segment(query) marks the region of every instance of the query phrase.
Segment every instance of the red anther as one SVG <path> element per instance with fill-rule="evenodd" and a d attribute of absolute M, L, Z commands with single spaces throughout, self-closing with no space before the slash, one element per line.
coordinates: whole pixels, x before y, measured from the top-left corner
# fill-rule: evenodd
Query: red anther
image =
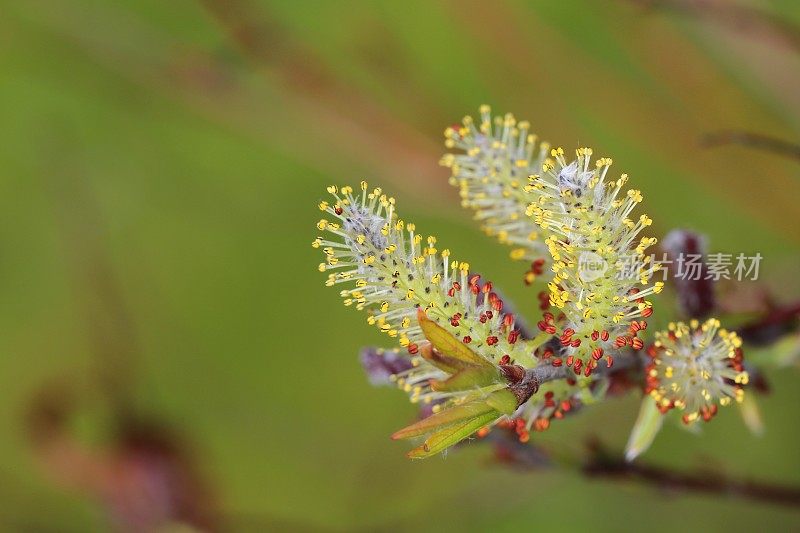
<path fill-rule="evenodd" d="M 566 364 L 569 368 L 570 367 L 572 366 L 574 361 L 574 357 L 573 355 L 569 355 L 566 360 Z"/>
<path fill-rule="evenodd" d="M 463 336 L 462 342 L 466 344 L 469 344 L 471 341 L 472 340 L 470 336 L 465 336 L 464 338 Z"/>
<path fill-rule="evenodd" d="M 546 312 L 543 314 L 543 318 L 545 322 L 549 323 L 553 322 L 554 318 L 555 317 L 551 314 L 553 313 Z"/>
<path fill-rule="evenodd" d="M 563 363 L 561 358 L 555 358 L 551 363 L 551 365 L 555 367 L 559 367 L 562 366 Z"/>
<path fill-rule="evenodd" d="M 541 357 L 545 359 L 551 357 L 553 354 L 554 353 L 552 349 L 548 347 L 543 350 Z"/>
<path fill-rule="evenodd" d="M 537 327 L 542 331 L 546 331 L 548 327 L 547 323 L 544 321 L 540 321 L 537 323 Z"/>
<path fill-rule="evenodd" d="M 634 350 L 640 350 L 644 345 L 643 341 L 639 338 L 633 338 L 631 344 Z"/>
<path fill-rule="evenodd" d="M 521 418 L 514 419 L 515 429 L 518 432 L 523 431 L 525 427 L 525 420 Z"/>
<path fill-rule="evenodd" d="M 640 291 L 638 288 L 634 287 L 630 289 L 628 293 L 629 295 L 633 295 L 639 293 Z"/>
<path fill-rule="evenodd" d="M 628 343 L 628 338 L 624 336 L 618 336 L 615 341 L 615 347 L 620 348 L 624 346 Z"/>
<path fill-rule="evenodd" d="M 555 410 L 553 413 L 553 417 L 557 419 L 562 419 L 564 416 L 563 412 L 559 410 Z"/>
<path fill-rule="evenodd" d="M 553 325 L 548 325 L 545 330 L 545 332 L 552 335 L 556 333 L 556 327 Z"/>
<path fill-rule="evenodd" d="M 497 344 L 499 340 L 498 341 L 498 337 L 494 336 L 489 336 L 486 340 L 487 345 L 491 346 Z"/>
<path fill-rule="evenodd" d="M 647 307 L 649 308 L 645 308 L 641 313 L 643 317 L 648 318 L 653 315 L 653 308 L 651 307 Z"/>
<path fill-rule="evenodd" d="M 520 334 L 518 330 L 512 330 L 508 335 L 507 340 L 509 344 L 513 344 L 518 340 L 519 334 Z"/>
<path fill-rule="evenodd" d="M 454 288 L 450 288 L 447 293 L 449 297 L 453 297 L 455 293 L 455 289 Z"/>
<path fill-rule="evenodd" d="M 592 358 L 596 361 L 602 358 L 604 352 L 603 348 L 599 347 L 593 350 L 591 354 Z"/>
<path fill-rule="evenodd" d="M 408 352 L 413 355 L 418 353 L 418 345 L 414 343 L 410 343 L 407 347 Z"/>
<path fill-rule="evenodd" d="M 470 292 L 474 295 L 478 295 L 480 291 L 480 287 L 476 284 L 474 285 L 470 284 L 469 286 L 470 288 Z"/>
<path fill-rule="evenodd" d="M 471 286 L 477 285 L 478 282 L 480 278 L 480 274 L 474 274 L 468 278 L 468 284 Z"/>
<path fill-rule="evenodd" d="M 519 435 L 519 442 L 524 444 L 528 442 L 530 438 L 530 435 L 528 431 L 525 431 Z"/>
<path fill-rule="evenodd" d="M 575 332 L 575 330 L 571 328 L 568 328 L 564 330 L 562 337 L 570 338 Z"/>
<path fill-rule="evenodd" d="M 594 330 L 591 335 L 591 339 L 594 341 L 597 341 L 599 337 L 600 333 L 596 330 Z"/>
<path fill-rule="evenodd" d="M 701 415 L 703 419 L 703 420 L 707 422 L 711 420 L 712 416 L 713 416 L 708 408 L 704 407 L 701 410 Z"/>
<path fill-rule="evenodd" d="M 545 407 L 555 407 L 555 404 L 554 400 L 550 399 L 545 399 Z"/>
<path fill-rule="evenodd" d="M 607 367 L 610 368 L 613 366 L 614 361 L 613 356 L 609 354 L 610 355 L 606 355 L 607 363 Z"/>
<path fill-rule="evenodd" d="M 499 312 L 502 311 L 503 307 L 503 302 L 501 299 L 497 298 L 495 300 L 491 302 L 491 307 L 495 310 Z M 493 294 L 495 293 L 490 293 Z"/>
<path fill-rule="evenodd" d="M 461 288 L 461 286 L 459 282 L 458 281 L 454 281 L 452 284 L 452 288 L 456 290 L 460 290 Z"/>
<path fill-rule="evenodd" d="M 682 416 L 682 420 L 684 424 L 688 425 L 691 423 L 691 419 L 690 419 L 688 414 L 686 414 Z"/>
<path fill-rule="evenodd" d="M 512 425 L 513 426 L 512 422 L 506 419 L 505 420 L 501 420 L 497 422 L 497 426 L 501 428 L 507 429 L 511 429 Z"/>
<path fill-rule="evenodd" d="M 568 338 L 561 337 L 559 342 L 562 346 L 566 346 L 570 345 L 570 339 Z"/>
<path fill-rule="evenodd" d="M 537 431 L 544 431 L 548 429 L 550 424 L 549 419 L 545 418 L 537 418 L 534 424 L 536 428 Z"/>
<path fill-rule="evenodd" d="M 632 321 L 630 325 L 629 330 L 631 333 L 633 335 L 638 332 L 640 328 L 638 322 L 634 320 L 635 321 Z"/>
<path fill-rule="evenodd" d="M 642 330 L 646 330 L 648 325 L 648 324 L 646 321 L 642 320 L 643 321 L 639 321 L 639 329 Z"/>
<path fill-rule="evenodd" d="M 540 301 L 545 300 L 549 300 L 549 296 L 548 292 L 544 291 L 540 291 L 537 295 L 537 296 Z"/>
<path fill-rule="evenodd" d="M 657 402 L 657 408 L 661 414 L 666 414 L 670 409 L 670 405 L 663 405 L 659 402 L 658 404 Z"/>
<path fill-rule="evenodd" d="M 601 340 L 605 342 L 606 341 L 608 341 L 609 337 L 609 333 L 607 330 L 603 330 L 600 335 Z"/>
<path fill-rule="evenodd" d="M 576 375 L 579 375 L 583 364 L 583 360 L 578 359 L 575 363 L 573 369 Z"/>
<path fill-rule="evenodd" d="M 461 313 L 455 313 L 451 318 L 450 322 L 453 327 L 455 327 L 459 326 L 460 320 L 462 316 Z"/>
<path fill-rule="evenodd" d="M 592 373 L 593 372 L 593 368 L 591 365 L 587 365 L 587 366 L 584 373 L 585 377 L 589 377 Z"/>
<path fill-rule="evenodd" d="M 476 432 L 476 436 L 479 438 L 484 438 L 489 432 L 490 431 L 488 427 L 485 426 L 481 428 Z"/>
<path fill-rule="evenodd" d="M 549 296 L 546 292 L 543 291 L 538 294 L 538 296 L 540 304 L 539 306 L 541 310 L 545 310 L 549 309 L 550 305 Z"/>
<path fill-rule="evenodd" d="M 649 345 L 646 351 L 647 355 L 651 357 L 651 358 L 655 358 L 657 356 L 658 352 L 658 351 L 655 345 Z"/>
<path fill-rule="evenodd" d="M 340 206 L 336 206 L 334 210 L 337 215 L 341 215 L 343 212 L 343 208 Z"/>
<path fill-rule="evenodd" d="M 576 348 L 580 346 L 581 344 L 581 339 L 577 338 L 572 340 L 571 345 L 574 348 Z"/>
<path fill-rule="evenodd" d="M 487 294 L 492 291 L 492 286 L 493 286 L 491 281 L 487 281 L 483 286 L 482 288 L 482 292 L 485 294 Z"/>
<path fill-rule="evenodd" d="M 487 319 L 487 317 L 485 313 L 481 313 L 481 314 L 479 317 L 479 321 L 482 323 L 486 323 Z"/>
<path fill-rule="evenodd" d="M 515 317 L 512 313 L 511 313 L 504 315 L 502 322 L 504 327 L 509 327 L 513 325 Z"/>
<path fill-rule="evenodd" d="M 511 359 L 509 355 L 508 354 L 504 354 L 499 361 L 499 364 L 502 365 L 507 365 L 510 363 Z"/>
<path fill-rule="evenodd" d="M 493 317 L 493 312 L 490 310 L 485 312 L 488 319 L 492 319 Z"/>
<path fill-rule="evenodd" d="M 569 386 L 575 386 L 577 382 L 576 381 L 576 380 L 572 378 L 568 378 L 565 380 Z"/>
<path fill-rule="evenodd" d="M 567 412 L 571 410 L 572 406 L 570 401 L 568 400 L 563 400 L 560 405 L 562 411 Z"/>
<path fill-rule="evenodd" d="M 710 408 L 711 416 L 713 416 L 717 414 L 718 408 L 717 404 L 712 404 Z"/>
<path fill-rule="evenodd" d="M 554 392 L 552 391 L 547 391 L 544 396 L 546 399 L 550 399 L 553 398 L 554 394 Z"/>

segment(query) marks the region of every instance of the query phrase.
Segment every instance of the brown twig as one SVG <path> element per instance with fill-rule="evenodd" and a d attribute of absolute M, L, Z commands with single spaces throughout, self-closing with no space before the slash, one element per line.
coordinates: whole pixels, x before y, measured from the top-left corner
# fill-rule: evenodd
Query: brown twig
<path fill-rule="evenodd" d="M 699 20 L 704 20 L 735 32 L 740 35 L 746 35 L 753 39 L 796 52 L 800 51 L 800 31 L 794 24 L 767 11 L 750 6 L 738 4 L 727 0 L 628 0 L 632 3 L 638 4 L 647 9 L 671 11 L 676 13 L 694 17 Z"/>
<path fill-rule="evenodd" d="M 767 151 L 781 156 L 800 161 L 800 144 L 794 143 L 763 134 L 739 130 L 724 130 L 722 131 L 709 133 L 703 136 L 700 141 L 701 146 L 709 148 L 730 145 L 737 145 Z"/>
<path fill-rule="evenodd" d="M 622 455 L 610 453 L 596 441 L 590 443 L 590 459 L 581 468 L 582 473 L 588 477 L 635 481 L 665 490 L 695 492 L 728 496 L 774 504 L 795 507 L 800 506 L 800 487 L 783 485 L 747 479 L 736 479 L 717 473 L 701 472 L 695 473 L 677 472 L 664 467 L 660 467 L 638 462 L 627 462 Z"/>

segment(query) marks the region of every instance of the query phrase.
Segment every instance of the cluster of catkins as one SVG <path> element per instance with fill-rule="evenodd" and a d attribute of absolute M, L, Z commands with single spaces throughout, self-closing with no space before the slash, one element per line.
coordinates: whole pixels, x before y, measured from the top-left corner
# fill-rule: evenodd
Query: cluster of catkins
<path fill-rule="evenodd" d="M 492 116 L 488 106 L 481 106 L 479 121 L 466 116 L 461 125 L 445 129 L 445 147 L 458 152 L 445 155 L 440 163 L 452 170 L 451 184 L 459 188 L 463 206 L 472 210 L 485 232 L 511 247 L 510 258 L 531 264 L 524 277 L 526 284 L 544 281 L 549 289 L 538 294 L 542 314 L 537 331 L 530 332 L 511 311 L 491 283 L 472 271 L 468 263 L 454 259 L 433 235 L 424 234 L 397 214 L 394 198 L 362 181 L 358 187 L 328 187 L 331 198 L 318 204 L 326 215 L 316 226 L 323 234 L 312 243 L 326 255 L 318 270 L 327 273 L 327 286 L 338 286 L 345 305 L 367 311 L 367 321 L 395 340 L 399 347 L 368 352 L 365 364 L 374 366 L 424 408 L 426 417 L 394 434 L 393 438 L 422 438 L 422 444 L 409 453 L 410 457 L 429 457 L 475 434 L 485 435 L 495 424 L 513 430 L 522 442 L 583 405 L 604 398 L 617 372 L 638 368 L 650 407 L 659 417 L 674 409 L 681 412 L 684 423 L 712 419 L 718 406 L 741 400 L 747 375 L 743 368 L 740 339 L 713 319 L 670 324 L 667 331 L 654 333 L 646 347 L 644 334 L 654 307 L 649 297 L 662 291 L 664 282 L 652 280 L 660 267 L 645 252 L 657 239 L 639 235 L 653 222 L 647 215 L 634 213 L 643 196 L 638 189 L 626 189 L 628 175 L 610 176 L 611 158 L 602 157 L 593 161 L 591 148 L 578 148 L 572 156 L 537 139 L 527 122 L 517 122 L 512 115 Z M 631 457 L 649 445 L 638 442 L 628 453 Z"/>

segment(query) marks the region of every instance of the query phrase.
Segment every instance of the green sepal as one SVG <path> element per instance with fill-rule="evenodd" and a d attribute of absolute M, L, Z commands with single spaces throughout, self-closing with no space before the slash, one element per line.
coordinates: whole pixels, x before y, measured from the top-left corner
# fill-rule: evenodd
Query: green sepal
<path fill-rule="evenodd" d="M 762 436 L 765 430 L 763 420 L 759 406 L 754 394 L 749 393 L 744 395 L 742 402 L 737 404 L 744 422 L 752 434 L 758 436 Z"/>
<path fill-rule="evenodd" d="M 491 393 L 485 401 L 487 404 L 499 412 L 506 415 L 510 415 L 514 413 L 518 407 L 518 400 L 515 394 L 507 388 Z"/>
<path fill-rule="evenodd" d="M 625 453 L 625 457 L 627 461 L 631 461 L 649 448 L 662 426 L 664 415 L 659 411 L 655 401 L 649 396 L 645 396 L 640 407 L 639 413 L 626 446 Z"/>

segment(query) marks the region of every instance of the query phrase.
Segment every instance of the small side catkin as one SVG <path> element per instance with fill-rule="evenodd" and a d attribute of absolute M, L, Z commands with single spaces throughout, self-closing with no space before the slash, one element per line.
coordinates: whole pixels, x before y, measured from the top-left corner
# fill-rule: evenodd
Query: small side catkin
<path fill-rule="evenodd" d="M 651 361 L 647 367 L 646 390 L 655 401 L 660 411 L 664 414 L 673 408 L 683 412 L 682 421 L 688 425 L 701 418 L 707 422 L 717 413 L 718 405 L 726 406 L 733 400 L 741 402 L 744 396 L 743 385 L 748 384 L 748 375 L 743 366 L 742 340 L 735 333 L 721 328 L 718 320 L 713 318 L 701 323 L 695 319 L 686 324 L 682 322 L 670 323 L 667 331 L 657 332 L 655 343 L 647 350 Z"/>

